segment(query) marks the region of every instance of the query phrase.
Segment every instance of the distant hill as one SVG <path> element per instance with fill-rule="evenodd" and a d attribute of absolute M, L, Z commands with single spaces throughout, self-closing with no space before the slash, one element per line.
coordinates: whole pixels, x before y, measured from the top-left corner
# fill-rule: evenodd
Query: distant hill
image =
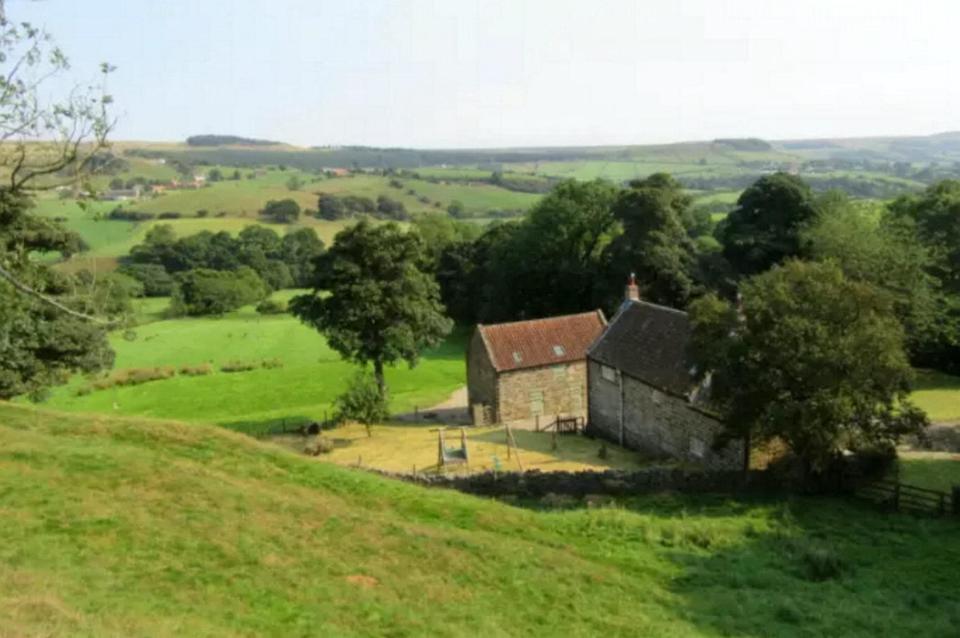
<path fill-rule="evenodd" d="M 281 142 L 229 135 L 204 134 L 206 135 L 199 135 L 191 136 L 186 139 L 186 143 L 190 146 L 204 147 L 237 145 L 246 146 L 270 146 L 281 145 Z"/>
<path fill-rule="evenodd" d="M 723 138 L 714 140 L 714 145 L 725 146 L 740 151 L 768 151 L 772 150 L 771 144 L 759 138 Z"/>

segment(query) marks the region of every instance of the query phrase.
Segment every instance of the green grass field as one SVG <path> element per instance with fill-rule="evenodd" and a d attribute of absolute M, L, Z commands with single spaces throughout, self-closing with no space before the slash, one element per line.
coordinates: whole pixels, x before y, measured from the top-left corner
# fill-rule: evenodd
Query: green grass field
<path fill-rule="evenodd" d="M 900 451 L 897 463 L 897 478 L 904 483 L 920 487 L 950 493 L 953 486 L 960 485 L 960 454 L 945 452 L 911 451 L 904 452 Z"/>
<path fill-rule="evenodd" d="M 51 413 L 0 402 L 0 633 L 12 636 L 185 636 L 262 635 L 305 636 L 855 636 L 949 636 L 960 623 L 960 596 L 956 571 L 960 550 L 957 523 L 881 514 L 860 504 L 827 499 L 741 500 L 719 497 L 646 496 L 595 508 L 518 507 L 450 492 L 407 485 L 302 456 L 216 428 L 192 424 Z"/>
<path fill-rule="evenodd" d="M 933 422 L 960 422 L 960 377 L 953 376 L 932 371 L 919 371 L 912 396 L 914 402 L 927 412 Z"/>
<path fill-rule="evenodd" d="M 117 355 L 115 369 L 211 364 L 216 368 L 231 361 L 258 362 L 279 358 L 284 367 L 231 373 L 216 372 L 203 377 L 178 376 L 134 386 L 108 388 L 77 397 L 76 391 L 89 382 L 77 377 L 67 386 L 56 390 L 48 401 L 49 406 L 72 411 L 97 412 L 170 418 L 215 423 L 241 430 L 252 430 L 283 419 L 300 422 L 320 419 L 330 411 L 333 399 L 343 390 L 356 367 L 341 360 L 317 332 L 288 315 L 263 317 L 248 307 L 220 318 L 191 318 L 155 321 L 137 327 L 135 340 L 128 340 L 120 333 L 113 334 L 110 341 Z M 458 332 L 439 348 L 426 353 L 418 366 L 410 370 L 405 364 L 387 370 L 393 409 L 400 412 L 438 404 L 464 383 L 464 334 Z M 142 313 L 146 319 L 155 319 L 162 302 L 147 299 Z"/>

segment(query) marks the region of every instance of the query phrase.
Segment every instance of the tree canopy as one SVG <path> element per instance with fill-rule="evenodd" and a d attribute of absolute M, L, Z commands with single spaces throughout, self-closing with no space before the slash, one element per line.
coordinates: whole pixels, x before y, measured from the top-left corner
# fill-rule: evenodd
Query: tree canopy
<path fill-rule="evenodd" d="M 65 383 L 72 372 L 94 372 L 112 366 L 114 356 L 106 339 L 106 329 L 114 324 L 105 317 L 115 299 L 96 290 L 93 282 L 82 283 L 54 271 L 31 256 L 47 253 L 73 254 L 83 245 L 79 237 L 50 220 L 32 214 L 26 191 L 47 188 L 63 183 L 65 170 L 72 176 L 83 175 L 102 149 L 111 126 L 106 110 L 111 100 L 99 86 L 74 88 L 60 101 L 44 82 L 68 69 L 67 59 L 43 31 L 29 24 L 13 24 L 0 12 L 0 55 L 6 66 L 0 90 L 0 399 L 8 399 L 20 394 L 40 395 L 50 386 Z M 111 69 L 107 64 L 100 68 L 105 76 Z"/>
<path fill-rule="evenodd" d="M 800 177 L 781 172 L 762 177 L 746 189 L 739 198 L 736 207 L 718 227 L 718 237 L 724 247 L 724 255 L 739 275 L 748 276 L 762 272 L 790 257 L 803 257 L 808 252 L 802 240 L 802 231 L 817 218 L 815 199 L 810 188 Z"/>
<path fill-rule="evenodd" d="M 613 216 L 622 223 L 623 233 L 610 245 L 607 282 L 612 286 L 607 294 L 618 301 L 626 273 L 635 272 L 643 298 L 653 302 L 683 308 L 696 289 L 694 274 L 696 266 L 696 249 L 682 221 L 689 211 L 691 200 L 676 180 L 667 174 L 657 173 L 643 179 L 631 182 L 630 187 L 620 193 L 613 208 Z"/>
<path fill-rule="evenodd" d="M 927 419 L 907 401 L 912 373 L 904 348 L 903 329 L 894 314 L 891 297 L 868 283 L 849 280 L 836 264 L 789 261 L 742 283 L 742 307 L 738 309 L 710 294 L 692 303 L 693 352 L 701 373 L 709 373 L 713 399 L 725 418 L 726 437 L 742 437 L 754 442 L 779 438 L 814 468 L 823 468 L 842 450 L 888 443 L 904 432 L 917 431 Z"/>
<path fill-rule="evenodd" d="M 423 350 L 439 343 L 450 331 L 452 323 L 444 314 L 436 281 L 425 269 L 423 242 L 416 233 L 406 232 L 394 223 L 375 225 L 362 221 L 338 233 L 330 250 L 315 260 L 312 293 L 294 297 L 290 304 L 291 313 L 326 336 L 329 345 L 346 359 L 363 365 L 372 364 L 376 381 L 382 395 L 386 392 L 384 366 L 401 360 L 415 366 Z"/>

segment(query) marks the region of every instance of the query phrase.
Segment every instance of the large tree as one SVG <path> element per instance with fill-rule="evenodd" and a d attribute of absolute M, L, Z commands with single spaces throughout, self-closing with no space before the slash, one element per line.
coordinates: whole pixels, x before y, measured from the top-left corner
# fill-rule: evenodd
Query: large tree
<path fill-rule="evenodd" d="M 752 442 L 780 439 L 814 469 L 823 469 L 841 450 L 891 442 L 902 433 L 919 430 L 927 418 L 909 403 L 908 396 L 912 372 L 905 353 L 903 330 L 893 312 L 891 297 L 869 284 L 848 279 L 835 263 L 809 263 L 792 260 L 742 283 L 742 306 L 738 309 L 710 294 L 692 303 L 693 353 L 701 372 L 711 374 L 712 398 L 725 418 L 725 437 L 745 438 Z"/>
<path fill-rule="evenodd" d="M 107 309 L 98 307 L 98 300 L 106 302 L 106 296 L 84 295 L 91 286 L 77 286 L 30 256 L 45 253 L 72 254 L 82 245 L 79 238 L 51 221 L 30 213 L 30 194 L 79 179 L 103 147 L 110 124 L 106 111 L 110 98 L 97 87 L 78 87 L 61 100 L 56 100 L 45 81 L 67 69 L 67 59 L 44 32 L 28 24 L 14 24 L 7 21 L 0 2 L 0 56 L 6 69 L 0 77 L 0 398 L 6 399 L 22 393 L 40 394 L 49 386 L 65 382 L 72 371 L 92 372 L 112 365 L 113 355 L 106 341 L 106 329 L 113 324 L 102 316 Z"/>
<path fill-rule="evenodd" d="M 684 307 L 696 288 L 693 276 L 696 269 L 696 250 L 682 219 L 689 214 L 691 200 L 676 180 L 665 173 L 656 173 L 644 179 L 632 181 L 629 188 L 619 193 L 612 210 L 614 218 L 622 224 L 623 232 L 609 247 L 607 266 L 608 298 L 618 300 L 627 273 L 635 272 L 643 297 L 647 300 L 675 307 Z"/>
<path fill-rule="evenodd" d="M 718 238 L 724 246 L 724 255 L 739 275 L 748 276 L 762 272 L 790 257 L 804 257 L 808 251 L 802 239 L 802 231 L 818 217 L 814 195 L 809 187 L 800 177 L 781 172 L 762 177 L 744 191 L 739 198 L 736 207 L 719 226 L 717 230 Z"/>
<path fill-rule="evenodd" d="M 931 186 L 921 195 L 905 196 L 894 202 L 889 208 L 889 217 L 910 229 L 929 252 L 931 258 L 927 264 L 927 271 L 938 284 L 942 295 L 943 309 L 937 318 L 940 329 L 938 342 L 929 341 L 923 355 L 924 363 L 960 373 L 960 180 L 945 180 Z"/>
<path fill-rule="evenodd" d="M 425 267 L 425 249 L 418 233 L 405 231 L 393 223 L 374 225 L 363 221 L 338 233 L 329 251 L 315 260 L 313 292 L 293 298 L 290 305 L 291 312 L 305 323 L 314 327 L 326 337 L 330 346 L 346 359 L 363 365 L 372 364 L 375 378 L 382 395 L 387 395 L 383 366 L 400 361 L 415 365 L 424 349 L 437 344 L 449 333 L 453 323 L 444 315 L 437 283 Z"/>
<path fill-rule="evenodd" d="M 874 206 L 852 201 L 843 193 L 831 192 L 819 199 L 818 206 L 822 212 L 818 220 L 803 235 L 813 259 L 835 261 L 849 278 L 870 283 L 886 291 L 891 297 L 895 313 L 905 328 L 908 347 L 912 357 L 920 363 L 929 352 L 953 337 L 957 329 L 956 320 L 950 321 L 950 302 L 940 282 L 932 273 L 937 260 L 933 250 L 920 241 L 911 221 L 888 214 L 877 216 Z"/>
<path fill-rule="evenodd" d="M 598 286 L 601 258 L 606 247 L 619 230 L 611 209 L 619 192 L 612 183 L 601 180 L 586 182 L 568 180 L 560 183 L 532 209 L 509 240 L 498 245 L 492 265 L 496 298 L 501 305 L 503 318 L 539 317 L 580 311 L 595 308 L 599 297 Z"/>

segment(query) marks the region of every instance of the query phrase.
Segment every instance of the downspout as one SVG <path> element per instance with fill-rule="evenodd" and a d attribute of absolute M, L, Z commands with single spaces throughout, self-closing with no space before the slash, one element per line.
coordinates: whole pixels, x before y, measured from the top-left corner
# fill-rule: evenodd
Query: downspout
<path fill-rule="evenodd" d="M 617 370 L 619 393 L 619 445 L 624 448 L 624 399 L 623 376 L 622 371 Z"/>

